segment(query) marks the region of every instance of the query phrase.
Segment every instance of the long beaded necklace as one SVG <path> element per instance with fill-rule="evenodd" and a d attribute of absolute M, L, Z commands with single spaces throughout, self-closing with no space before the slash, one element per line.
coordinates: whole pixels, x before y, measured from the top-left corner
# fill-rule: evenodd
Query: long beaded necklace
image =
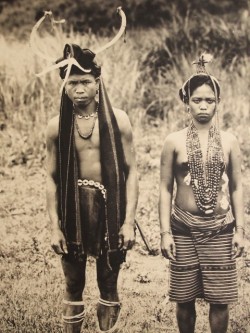
<path fill-rule="evenodd" d="M 75 114 L 74 112 L 75 118 L 75 125 L 78 133 L 81 138 L 85 140 L 89 139 L 92 136 L 95 125 L 96 120 L 98 116 L 98 103 L 97 106 L 96 111 L 90 114 L 84 116 L 84 115 Z M 77 117 L 81 119 L 82 118 L 89 120 L 91 118 L 93 118 L 93 122 L 92 126 L 90 130 L 86 135 L 82 133 L 77 122 Z"/>
<path fill-rule="evenodd" d="M 208 138 L 207 151 L 205 163 L 203 161 L 202 152 L 197 129 L 192 121 L 188 127 L 186 145 L 191 177 L 191 183 L 196 203 L 199 210 L 206 214 L 213 214 L 216 206 L 221 177 L 221 166 L 224 161 L 224 156 L 221 143 L 221 139 L 219 131 L 214 125 L 211 126 L 208 133 Z"/>

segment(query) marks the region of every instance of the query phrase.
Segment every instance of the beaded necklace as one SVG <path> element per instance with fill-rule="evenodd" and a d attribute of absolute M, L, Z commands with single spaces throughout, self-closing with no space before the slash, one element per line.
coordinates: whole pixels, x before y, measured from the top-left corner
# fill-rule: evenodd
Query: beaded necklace
<path fill-rule="evenodd" d="M 95 125 L 96 119 L 98 116 L 98 112 L 99 104 L 97 104 L 97 106 L 96 111 L 90 114 L 91 115 L 83 116 L 79 117 L 79 114 L 76 114 L 74 111 L 75 119 L 75 126 L 78 133 L 81 138 L 85 140 L 89 139 L 92 136 Z M 86 135 L 82 133 L 80 129 L 77 121 L 77 117 L 81 119 L 82 118 L 84 117 L 84 119 L 89 120 L 91 116 L 93 118 L 93 122 L 92 126 L 90 130 Z"/>
<path fill-rule="evenodd" d="M 198 131 L 193 122 L 191 122 L 188 128 L 186 144 L 188 160 L 191 176 L 191 184 L 197 206 L 199 210 L 207 215 L 213 214 L 216 206 L 221 177 L 221 166 L 224 162 L 224 156 L 221 143 L 221 139 L 219 131 L 216 126 L 212 125 L 209 130 L 208 135 L 207 153 L 205 163 L 203 161 L 202 152 L 199 138 Z"/>

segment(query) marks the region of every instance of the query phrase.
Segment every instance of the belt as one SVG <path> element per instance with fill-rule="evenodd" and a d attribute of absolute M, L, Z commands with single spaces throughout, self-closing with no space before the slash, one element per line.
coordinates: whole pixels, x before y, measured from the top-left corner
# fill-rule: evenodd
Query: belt
<path fill-rule="evenodd" d="M 78 186 L 90 186 L 96 188 L 100 190 L 105 200 L 106 196 L 106 194 L 107 190 L 105 189 L 104 185 L 103 185 L 99 182 L 94 181 L 92 180 L 82 179 L 78 179 Z"/>

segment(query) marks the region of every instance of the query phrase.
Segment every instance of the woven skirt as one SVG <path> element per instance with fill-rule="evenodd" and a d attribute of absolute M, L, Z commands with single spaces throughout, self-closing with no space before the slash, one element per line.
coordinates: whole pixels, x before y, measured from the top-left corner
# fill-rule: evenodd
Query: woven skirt
<path fill-rule="evenodd" d="M 197 298 L 203 298 L 208 302 L 214 304 L 227 304 L 237 301 L 238 297 L 236 263 L 235 259 L 231 259 L 233 230 L 228 231 L 224 231 L 203 243 L 197 243 L 191 233 L 187 235 L 175 233 L 173 235 L 176 247 L 176 261 L 170 261 L 170 293 L 169 291 L 170 300 L 179 303 L 189 302 Z"/>

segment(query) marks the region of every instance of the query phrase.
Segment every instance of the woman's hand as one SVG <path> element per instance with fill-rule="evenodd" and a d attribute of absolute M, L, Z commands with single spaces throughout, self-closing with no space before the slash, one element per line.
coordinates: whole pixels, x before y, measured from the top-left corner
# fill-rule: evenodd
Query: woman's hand
<path fill-rule="evenodd" d="M 244 234 L 241 229 L 240 231 L 236 231 L 236 233 L 234 235 L 232 242 L 232 259 L 234 259 L 242 256 L 242 255 L 244 251 L 245 244 L 244 239 Z"/>
<path fill-rule="evenodd" d="M 176 249 L 174 241 L 172 235 L 168 233 L 161 235 L 161 251 L 163 256 L 167 259 L 174 260 L 175 262 L 176 258 Z"/>

